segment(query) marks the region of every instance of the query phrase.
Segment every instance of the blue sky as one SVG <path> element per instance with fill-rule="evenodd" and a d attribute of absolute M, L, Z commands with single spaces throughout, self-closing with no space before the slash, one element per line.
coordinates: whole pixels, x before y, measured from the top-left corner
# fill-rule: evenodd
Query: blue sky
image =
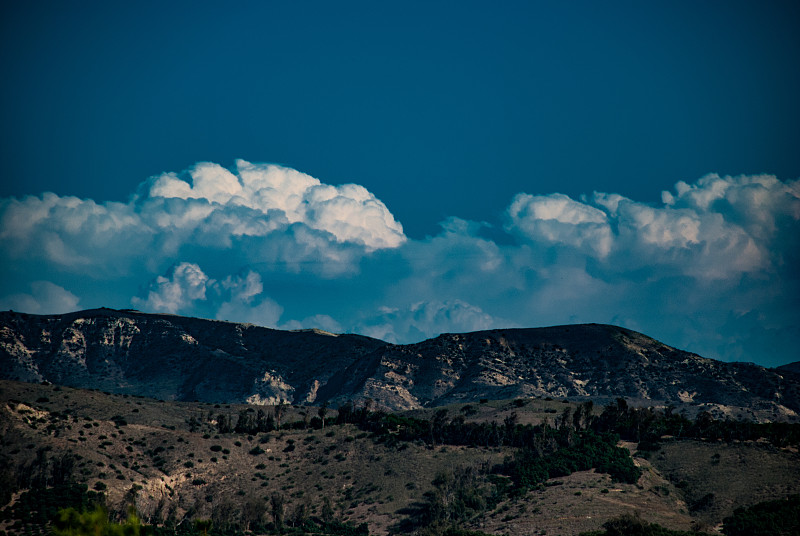
<path fill-rule="evenodd" d="M 410 342 L 446 331 L 583 322 L 616 323 L 710 357 L 775 365 L 798 359 L 799 233 L 800 10 L 796 2 L 508 2 L 499 7 L 480 2 L 378 3 L 374 2 L 214 3 L 11 3 L 1 8 L 0 149 L 4 166 L 0 188 L 0 307 L 44 313 L 99 306 L 126 307 L 246 321 L 283 328 L 318 327 Z"/>

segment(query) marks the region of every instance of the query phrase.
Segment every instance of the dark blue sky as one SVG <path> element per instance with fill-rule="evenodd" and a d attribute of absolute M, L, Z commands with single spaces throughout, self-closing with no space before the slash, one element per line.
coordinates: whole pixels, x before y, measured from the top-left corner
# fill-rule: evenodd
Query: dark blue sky
<path fill-rule="evenodd" d="M 678 180 L 692 181 L 707 173 L 733 174 L 772 173 L 785 180 L 800 177 L 799 139 L 800 109 L 800 4 L 791 2 L 523 2 L 492 6 L 484 2 L 359 2 L 222 3 L 6 2 L 0 35 L 3 79 L 0 110 L 3 175 L 1 195 L 37 194 L 46 191 L 104 200 L 124 200 L 141 180 L 164 171 L 179 171 L 201 160 L 231 166 L 235 158 L 286 164 L 332 184 L 351 182 L 363 185 L 388 205 L 412 238 L 434 233 L 438 222 L 450 215 L 479 220 L 496 218 L 513 194 L 562 192 L 573 197 L 599 189 L 646 201 L 655 201 Z"/>
<path fill-rule="evenodd" d="M 46 314 L 102 306 L 244 321 L 285 329 L 318 328 L 408 343 L 445 332 L 590 322 L 618 324 L 704 356 L 774 365 L 797 360 L 800 325 L 800 2 L 631 2 L 231 2 L 12 2 L 0 7 L 0 308 Z"/>

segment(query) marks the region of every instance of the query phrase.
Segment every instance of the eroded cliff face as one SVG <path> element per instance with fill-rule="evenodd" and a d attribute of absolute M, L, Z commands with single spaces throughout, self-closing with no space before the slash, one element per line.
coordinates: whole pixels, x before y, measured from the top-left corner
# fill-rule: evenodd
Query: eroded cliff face
<path fill-rule="evenodd" d="M 55 316 L 39 316 L 0 312 L 0 378 L 40 381 L 169 399 L 226 402 L 318 404 L 371 399 L 377 406 L 395 410 L 501 398 L 545 396 L 595 400 L 602 403 L 620 397 L 646 404 L 685 406 L 735 418 L 739 415 L 763 420 L 792 419 L 800 412 L 800 376 L 789 371 L 771 370 L 748 363 L 724 363 L 672 348 L 644 335 L 618 327 L 592 324 L 545 328 L 496 330 L 462 334 L 446 334 L 417 344 L 393 345 L 358 335 L 335 335 L 318 331 L 288 332 L 235 323 L 103 309 Z"/>

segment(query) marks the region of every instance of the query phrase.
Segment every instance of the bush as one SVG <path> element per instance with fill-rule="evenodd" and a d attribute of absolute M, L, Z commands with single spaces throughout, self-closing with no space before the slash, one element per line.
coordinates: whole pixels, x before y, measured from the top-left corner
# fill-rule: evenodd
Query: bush
<path fill-rule="evenodd" d="M 739 508 L 735 510 L 733 515 L 724 519 L 723 532 L 726 536 L 786 536 L 800 534 L 800 495 L 792 495 L 786 499 L 760 503 L 748 508 Z"/>

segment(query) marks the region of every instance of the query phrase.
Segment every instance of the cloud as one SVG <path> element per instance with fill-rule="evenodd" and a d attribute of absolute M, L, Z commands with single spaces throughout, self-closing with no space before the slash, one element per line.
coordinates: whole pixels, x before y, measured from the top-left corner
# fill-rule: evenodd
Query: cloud
<path fill-rule="evenodd" d="M 283 308 L 273 300 L 263 295 L 263 286 L 261 277 L 257 272 L 249 271 L 244 276 L 229 276 L 215 287 L 216 293 L 224 297 L 227 293 L 227 300 L 218 306 L 215 318 L 231 321 L 250 323 L 262 326 L 277 327 L 279 319 L 283 313 Z"/>
<path fill-rule="evenodd" d="M 515 197 L 507 212 L 510 219 L 508 229 L 517 232 L 533 241 L 550 245 L 563 245 L 576 248 L 602 258 L 608 255 L 612 244 L 611 230 L 607 216 L 602 210 L 573 200 L 564 194 L 553 194 L 545 196 L 535 196 L 522 193 Z"/>
<path fill-rule="evenodd" d="M 249 323 L 270 327 L 276 327 L 284 309 L 273 300 L 263 294 L 263 287 L 261 276 L 252 270 L 240 275 L 230 275 L 220 281 L 210 278 L 199 265 L 183 261 L 173 266 L 166 275 L 157 276 L 150 284 L 144 297 L 137 296 L 132 298 L 133 305 L 147 312 L 193 314 L 199 310 L 216 319 L 236 322 Z"/>
<path fill-rule="evenodd" d="M 386 206 L 360 185 L 330 186 L 294 169 L 239 161 L 233 169 L 203 162 L 182 173 L 166 173 L 144 182 L 125 204 L 50 195 L 0 200 L 0 286 L 0 304 L 27 312 L 64 311 L 84 304 L 126 307 L 246 322 L 284 329 L 316 328 L 336 332 L 356 332 L 395 342 L 413 342 L 445 332 L 586 322 L 614 323 L 644 332 L 667 343 L 711 357 L 752 360 L 775 365 L 796 359 L 800 278 L 800 181 L 781 181 L 772 176 L 705 176 L 693 183 L 679 182 L 656 203 L 643 203 L 615 193 L 598 192 L 575 199 L 559 193 L 514 195 L 501 222 L 472 222 L 452 216 L 442 221 L 439 233 L 420 240 L 409 240 Z M 30 293 L 20 294 L 19 285 L 30 285 Z"/>
<path fill-rule="evenodd" d="M 47 281 L 34 281 L 29 284 L 31 290 L 29 294 L 19 293 L 0 298 L 0 310 L 13 310 L 35 314 L 61 314 L 74 311 L 78 308 L 79 298 L 74 294 L 59 286 Z"/>
<path fill-rule="evenodd" d="M 712 357 L 753 360 L 775 364 L 797 359 L 791 345 L 763 345 L 770 333 L 783 340 L 791 337 L 800 318 L 795 304 L 800 293 L 800 182 L 782 182 L 770 176 L 719 177 L 711 174 L 693 184 L 677 183 L 675 193 L 665 193 L 661 204 L 641 203 L 616 194 L 597 193 L 577 201 L 561 194 L 541 195 L 518 194 L 510 203 L 504 228 L 506 238 L 490 239 L 498 233 L 488 225 L 451 218 L 443 222 L 440 234 L 421 241 L 412 241 L 398 251 L 405 266 L 391 282 L 377 283 L 384 291 L 371 312 L 355 329 L 375 336 L 406 342 L 444 331 L 463 329 L 470 323 L 447 324 L 434 315 L 420 315 L 417 303 L 440 304 L 467 303 L 486 316 L 481 326 L 536 326 L 580 322 L 613 323 L 642 331 L 674 345 Z M 737 324 L 729 321 L 730 314 L 743 319 Z"/>
<path fill-rule="evenodd" d="M 662 206 L 655 206 L 631 200 L 617 194 L 595 193 L 590 200 L 576 201 L 562 194 L 538 195 L 518 194 L 509 206 L 506 229 L 523 237 L 540 248 L 558 248 L 593 257 L 610 266 L 622 267 L 621 271 L 645 267 L 658 267 L 671 275 L 681 274 L 700 279 L 723 279 L 771 269 L 776 265 L 775 252 L 784 249 L 775 241 L 786 237 L 782 228 L 794 226 L 800 217 L 799 181 L 784 183 L 768 175 L 729 177 L 708 174 L 692 185 L 682 182 L 676 183 L 676 193 L 662 192 Z"/>
<path fill-rule="evenodd" d="M 253 164 L 239 160 L 233 172 L 213 163 L 201 163 L 182 174 L 167 173 L 146 181 L 128 203 L 104 203 L 46 193 L 39 197 L 0 200 L 0 253 L 6 262 L 45 263 L 73 273 L 84 273 L 90 268 L 93 276 L 129 273 L 137 269 L 158 270 L 197 249 L 228 251 L 234 261 L 240 264 L 262 262 L 285 266 L 289 269 L 336 275 L 355 271 L 360 258 L 376 250 L 398 247 L 407 241 L 402 228 L 383 203 L 363 187 L 356 185 L 331 186 L 298 171 L 274 165 Z"/>
<path fill-rule="evenodd" d="M 345 331 L 341 324 L 328 315 L 318 314 L 303 319 L 299 321 L 291 320 L 279 326 L 280 329 L 290 330 L 313 329 L 317 329 L 331 333 L 341 333 Z"/>
<path fill-rule="evenodd" d="M 187 201 L 204 201 L 209 209 L 197 211 L 198 219 L 176 214 L 182 223 L 201 221 L 206 224 L 202 231 L 212 233 L 222 228 L 235 236 L 265 236 L 279 227 L 301 223 L 311 229 L 328 233 L 338 242 L 359 244 L 369 250 L 398 247 L 406 240 L 402 227 L 394 218 L 383 203 L 362 186 L 351 184 L 336 186 L 322 184 L 319 180 L 294 170 L 270 164 L 253 164 L 240 160 L 236 164 L 236 174 L 216 164 L 210 163 L 198 164 L 186 173 L 185 179 L 170 172 L 151 180 L 142 206 L 148 206 L 147 200 L 166 199 L 179 199 Z M 197 203 L 187 203 L 188 208 Z"/>
<path fill-rule="evenodd" d="M 206 290 L 209 283 L 214 284 L 212 280 L 202 271 L 198 265 L 186 262 L 182 262 L 171 269 L 169 277 L 159 276 L 151 283 L 146 298 L 133 297 L 132 301 L 134 305 L 147 311 L 171 313 L 186 312 L 197 300 L 206 300 Z"/>
<path fill-rule="evenodd" d="M 406 308 L 394 308 L 384 307 L 380 308 L 377 315 L 358 327 L 357 331 L 369 336 L 394 343 L 429 338 L 447 332 L 457 333 L 489 329 L 495 325 L 494 319 L 479 308 L 459 300 L 447 301 L 449 302 L 431 301 L 417 302 Z"/>

